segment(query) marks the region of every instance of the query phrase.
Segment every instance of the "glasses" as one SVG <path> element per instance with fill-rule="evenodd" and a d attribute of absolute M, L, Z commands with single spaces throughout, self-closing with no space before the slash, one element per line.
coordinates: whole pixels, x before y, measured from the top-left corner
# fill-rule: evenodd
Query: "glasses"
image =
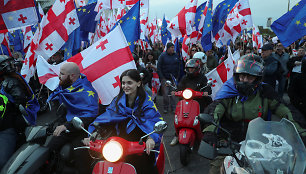
<path fill-rule="evenodd" d="M 193 51 L 197 51 L 194 49 L 190 50 Z"/>

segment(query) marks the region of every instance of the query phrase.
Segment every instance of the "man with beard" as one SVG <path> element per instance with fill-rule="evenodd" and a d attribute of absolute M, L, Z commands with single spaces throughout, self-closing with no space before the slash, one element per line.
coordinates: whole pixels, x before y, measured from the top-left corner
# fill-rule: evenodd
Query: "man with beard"
<path fill-rule="evenodd" d="M 47 101 L 48 102 L 51 100 L 58 100 L 59 104 L 63 104 L 67 110 L 66 117 L 59 124 L 56 128 L 53 133 L 53 137 L 48 145 L 51 151 L 59 152 L 60 148 L 67 143 L 71 143 L 75 147 L 82 146 L 81 141 L 83 138 L 88 137 L 86 133 L 73 127 L 71 120 L 75 117 L 79 117 L 83 121 L 85 129 L 87 129 L 88 125 L 93 121 L 98 114 L 98 94 L 87 79 L 85 75 L 81 74 L 79 67 L 74 62 L 68 62 L 61 66 L 60 70 L 59 79 L 60 79 L 59 86 L 50 96 Z M 90 158 L 87 151 L 75 151 L 73 156 L 75 160 L 75 167 L 78 169 L 79 173 L 87 173 L 89 170 L 89 164 Z"/>

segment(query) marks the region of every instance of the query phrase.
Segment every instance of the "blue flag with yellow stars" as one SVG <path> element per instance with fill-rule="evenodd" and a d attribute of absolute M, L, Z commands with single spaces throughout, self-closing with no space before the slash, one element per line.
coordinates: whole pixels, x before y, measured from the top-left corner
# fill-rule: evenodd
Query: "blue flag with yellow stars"
<path fill-rule="evenodd" d="M 98 95 L 94 88 L 93 88 L 91 83 L 90 83 L 85 75 L 81 74 L 80 78 L 76 81 L 69 87 L 65 89 L 64 89 L 60 86 L 56 88 L 54 92 L 50 95 L 47 101 L 48 102 L 51 100 L 59 100 L 59 103 L 63 103 L 66 106 L 67 110 L 66 121 L 70 121 L 75 117 L 96 117 L 98 113 Z"/>
<path fill-rule="evenodd" d="M 64 50 L 64 60 L 66 60 L 70 58 L 76 54 L 80 52 L 81 44 L 81 34 L 80 27 L 79 27 L 73 31 L 69 36 L 68 41 L 62 46 L 62 50 Z"/>
<path fill-rule="evenodd" d="M 137 97 L 136 99 L 134 108 L 127 107 L 126 104 L 126 96 L 124 93 L 120 99 L 119 98 L 118 105 L 118 112 L 116 112 L 116 97 L 107 108 L 105 112 L 96 118 L 95 122 L 103 124 L 114 123 L 118 123 L 122 122 L 126 120 L 130 120 L 127 125 L 126 129 L 126 133 L 128 134 L 135 129 L 136 126 L 140 128 L 146 135 L 154 130 L 154 126 L 156 122 L 163 120 L 163 119 L 158 111 L 156 106 L 151 97 L 147 94 L 146 98 L 142 106 L 143 115 L 141 117 L 137 117 L 134 115 L 139 103 L 139 98 Z M 150 135 L 154 140 L 156 143 L 160 143 L 161 137 L 158 133 L 152 133 L 154 134 Z M 93 125 L 92 124 L 88 127 L 89 132 L 93 132 L 95 129 Z M 119 130 L 116 131 L 119 133 Z"/>
<path fill-rule="evenodd" d="M 212 27 L 212 6 L 213 0 L 209 0 L 208 3 L 209 3 L 208 6 L 206 16 L 204 20 L 203 32 L 201 40 L 202 48 L 203 46 L 204 51 L 207 51 L 212 49 L 211 35 Z"/>
<path fill-rule="evenodd" d="M 165 15 L 162 22 L 161 31 L 161 37 L 163 45 L 166 45 L 168 38 L 170 41 L 172 37 L 171 34 L 167 29 L 167 23 L 165 17 Z"/>
<path fill-rule="evenodd" d="M 97 14 L 98 13 L 94 11 L 94 9 L 96 5 L 96 3 L 94 3 L 75 9 L 77 10 L 77 14 L 79 21 L 80 25 L 80 29 L 81 31 L 85 31 L 94 33 L 96 27 L 97 21 L 95 21 L 95 18 Z"/>
<path fill-rule="evenodd" d="M 24 38 L 23 33 L 21 29 L 16 29 L 18 30 L 14 30 L 13 33 L 8 32 L 9 44 L 13 46 L 14 47 L 14 51 L 19 51 L 23 52 L 23 42 Z"/>
<path fill-rule="evenodd" d="M 206 4 L 206 2 L 203 3 L 199 6 L 197 7 L 196 12 L 195 18 L 195 22 L 194 26 L 196 26 L 196 30 L 199 31 L 199 24 L 205 8 Z"/>
<path fill-rule="evenodd" d="M 23 76 L 18 73 L 15 74 L 17 74 L 16 78 L 19 78 L 20 81 L 23 81 L 23 84 L 26 85 L 27 90 L 30 94 L 30 95 L 27 99 L 26 105 L 24 106 L 27 113 L 27 115 L 24 115 L 25 119 L 27 120 L 30 125 L 34 125 L 36 124 L 37 112 L 39 111 L 40 107 L 40 106 L 37 99 L 34 94 L 31 88 L 23 77 Z M 2 88 L 1 90 L 1 94 L 5 95 L 11 103 L 15 103 L 15 101 L 13 97 L 9 94 Z"/>
<path fill-rule="evenodd" d="M 225 22 L 227 18 L 227 16 L 231 10 L 235 5 L 238 1 L 239 0 L 225 0 L 218 4 L 214 12 L 212 19 L 212 23 L 213 29 L 212 28 L 213 36 L 214 37 L 215 37 L 219 30 L 222 29 Z"/>
<path fill-rule="evenodd" d="M 298 3 L 288 12 L 272 23 L 271 28 L 278 37 L 278 38 L 285 48 L 286 47 L 290 45 L 295 41 L 301 38 L 306 35 L 306 0 L 302 0 Z"/>
<path fill-rule="evenodd" d="M 129 47 L 132 53 L 134 50 L 135 44 L 140 38 L 140 1 L 138 1 L 120 20 L 116 22 L 115 26 L 110 30 L 112 31 L 119 23 L 125 36 L 128 43 Z"/>

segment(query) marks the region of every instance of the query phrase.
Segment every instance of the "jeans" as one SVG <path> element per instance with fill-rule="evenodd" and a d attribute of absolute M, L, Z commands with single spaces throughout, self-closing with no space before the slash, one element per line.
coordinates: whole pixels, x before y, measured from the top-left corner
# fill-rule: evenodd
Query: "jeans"
<path fill-rule="evenodd" d="M 15 150 L 17 138 L 17 134 L 14 128 L 9 128 L 2 131 L 0 131 L 0 147 L 1 145 L 0 152 L 0 171 L 6 163 L 13 154 Z"/>
<path fill-rule="evenodd" d="M 174 96 L 171 95 L 171 91 L 173 91 L 173 89 L 170 89 L 172 88 L 165 85 L 166 80 L 164 78 L 161 82 L 161 85 L 162 83 L 161 89 L 163 97 L 163 105 L 164 111 L 167 111 L 169 107 L 169 104 L 173 112 L 175 109 L 176 105 Z"/>

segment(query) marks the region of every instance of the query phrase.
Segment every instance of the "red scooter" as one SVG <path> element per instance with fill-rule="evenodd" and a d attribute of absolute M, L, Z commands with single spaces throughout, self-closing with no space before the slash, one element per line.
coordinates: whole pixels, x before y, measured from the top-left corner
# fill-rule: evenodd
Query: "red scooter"
<path fill-rule="evenodd" d="M 136 170 L 133 165 L 129 164 L 124 161 L 125 157 L 129 155 L 145 153 L 146 144 L 142 140 L 153 133 L 161 133 L 166 130 L 168 124 L 164 121 L 160 121 L 155 124 L 154 131 L 142 137 L 139 142 L 131 142 L 119 137 L 110 137 L 105 140 L 98 140 L 90 141 L 89 146 L 75 148 L 74 150 L 86 148 L 99 153 L 101 157 L 106 160 L 99 160 L 95 165 L 92 172 L 94 174 L 137 174 Z M 150 151 L 159 153 L 157 161 L 157 166 L 159 174 L 164 174 L 164 159 L 163 144 L 161 144 L 160 151 L 152 150 Z M 72 121 L 75 128 L 81 129 L 91 135 L 88 131 L 83 128 L 83 124 L 81 120 L 76 116 Z"/>
<path fill-rule="evenodd" d="M 180 152 L 180 161 L 182 165 L 187 165 L 189 161 L 189 156 L 192 150 L 197 151 L 203 136 L 200 123 L 198 119 L 200 112 L 200 106 L 198 102 L 193 98 L 199 98 L 205 96 L 209 96 L 203 92 L 197 91 L 187 88 L 184 90 L 175 92 L 175 96 L 184 98 L 178 102 L 176 106 L 175 114 L 174 119 L 174 124 L 177 137 L 178 136 Z M 167 85 L 173 87 L 171 88 L 177 89 L 177 87 L 172 85 L 171 81 L 166 81 Z M 208 81 L 207 85 L 201 89 L 201 91 L 206 88 L 211 86 L 212 82 Z"/>

